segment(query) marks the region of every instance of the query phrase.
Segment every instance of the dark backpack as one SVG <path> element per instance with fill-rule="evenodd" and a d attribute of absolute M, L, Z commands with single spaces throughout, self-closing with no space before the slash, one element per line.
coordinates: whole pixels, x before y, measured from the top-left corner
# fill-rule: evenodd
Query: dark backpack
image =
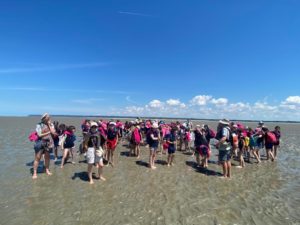
<path fill-rule="evenodd" d="M 75 144 L 74 143 L 76 139 L 76 136 L 74 135 L 68 135 L 67 133 L 66 138 L 64 144 L 64 148 L 73 148 Z"/>
<path fill-rule="evenodd" d="M 151 129 L 147 132 L 146 136 L 146 140 L 147 144 L 151 145 L 153 143 L 153 139 L 151 138 L 151 134 L 153 134 L 152 130 Z"/>

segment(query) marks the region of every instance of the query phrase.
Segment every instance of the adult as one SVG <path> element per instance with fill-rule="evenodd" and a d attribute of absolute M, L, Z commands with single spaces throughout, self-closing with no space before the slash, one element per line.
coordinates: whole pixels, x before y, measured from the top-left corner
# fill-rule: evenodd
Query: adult
<path fill-rule="evenodd" d="M 219 140 L 219 141 L 216 145 L 216 147 L 219 151 L 219 162 L 222 166 L 223 170 L 223 177 L 226 178 L 230 178 L 231 176 L 231 169 L 230 152 L 232 147 L 231 144 L 231 131 L 229 125 L 230 124 L 229 120 L 225 119 L 219 121 L 217 132 L 217 140 Z"/>
<path fill-rule="evenodd" d="M 32 179 L 37 179 L 37 169 L 41 158 L 44 153 L 44 162 L 45 170 L 46 174 L 50 176 L 52 174 L 49 169 L 50 159 L 50 153 L 54 147 L 53 135 L 54 136 L 56 136 L 56 133 L 55 128 L 48 113 L 44 113 L 41 118 L 41 122 L 37 124 L 36 128 L 37 136 L 38 134 L 38 139 L 35 144 L 34 148 L 35 152 L 35 158 L 33 168 L 33 174 Z"/>

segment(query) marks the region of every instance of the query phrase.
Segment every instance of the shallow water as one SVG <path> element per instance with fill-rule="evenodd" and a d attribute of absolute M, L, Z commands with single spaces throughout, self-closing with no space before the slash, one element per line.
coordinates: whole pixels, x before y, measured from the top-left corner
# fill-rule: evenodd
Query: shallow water
<path fill-rule="evenodd" d="M 180 152 L 176 152 L 176 163 L 174 167 L 167 168 L 163 163 L 166 159 L 166 155 L 158 156 L 159 163 L 157 170 L 152 171 L 147 168 L 148 152 L 147 148 L 142 148 L 142 156 L 140 160 L 126 156 L 127 148 L 120 145 L 116 151 L 116 168 L 105 167 L 104 173 L 107 182 L 95 181 L 95 185 L 88 185 L 86 174 L 86 165 L 83 157 L 77 157 L 75 166 L 67 163 L 62 171 L 59 165 L 51 161 L 51 169 L 54 175 L 50 177 L 40 173 L 37 180 L 31 181 L 31 171 L 34 152 L 31 144 L 26 138 L 39 120 L 35 118 L 0 118 L 0 210 L 0 224 L 103 224 L 109 225 L 126 224 L 225 224 L 300 224 L 300 162 L 300 125 L 294 124 L 280 124 L 284 136 L 278 159 L 275 163 L 267 162 L 257 165 L 253 159 L 253 164 L 247 164 L 245 169 L 233 168 L 233 177 L 230 181 L 218 178 L 222 168 L 215 164 L 217 152 L 214 148 L 208 171 L 195 170 L 193 158 Z M 81 118 L 53 118 L 70 125 L 74 125 L 79 128 Z M 215 128 L 217 123 L 209 123 Z M 267 124 L 272 128 L 276 124 Z"/>

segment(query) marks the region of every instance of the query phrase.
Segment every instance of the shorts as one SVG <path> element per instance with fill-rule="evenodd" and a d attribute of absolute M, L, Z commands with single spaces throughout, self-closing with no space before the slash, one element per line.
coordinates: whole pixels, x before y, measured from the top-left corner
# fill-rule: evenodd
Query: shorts
<path fill-rule="evenodd" d="M 169 146 L 168 149 L 168 154 L 174 154 L 176 150 L 175 147 L 176 146 Z"/>
<path fill-rule="evenodd" d="M 264 147 L 263 142 L 257 143 L 257 146 L 255 146 L 259 149 L 263 149 Z"/>
<path fill-rule="evenodd" d="M 157 150 L 159 145 L 159 142 L 154 142 L 149 145 L 150 147 L 151 150 L 152 148 Z"/>
<path fill-rule="evenodd" d="M 209 148 L 207 146 L 203 145 L 198 147 L 197 146 L 197 150 L 202 157 L 206 156 L 208 159 L 210 157 L 210 153 L 211 153 Z"/>
<path fill-rule="evenodd" d="M 103 156 L 100 157 L 95 154 L 95 150 L 92 146 L 90 149 L 89 147 L 86 153 L 86 159 L 88 164 L 92 164 L 97 163 L 103 164 Z"/>
<path fill-rule="evenodd" d="M 114 150 L 115 150 L 115 149 L 117 145 L 117 139 L 115 139 L 111 140 L 107 139 L 107 149 Z"/>
<path fill-rule="evenodd" d="M 158 149 L 158 147 L 150 147 L 150 150 L 154 152 L 156 152 Z"/>
<path fill-rule="evenodd" d="M 230 154 L 230 150 L 219 150 L 219 162 L 224 162 L 229 161 L 231 157 Z"/>
<path fill-rule="evenodd" d="M 265 145 L 266 149 L 273 149 L 274 144 L 270 143 L 266 143 Z"/>
<path fill-rule="evenodd" d="M 35 142 L 34 146 L 34 150 L 36 154 L 40 152 L 43 154 L 47 151 L 47 152 L 52 153 L 52 150 L 54 149 L 47 147 L 49 146 L 49 142 L 45 142 L 41 140 L 39 140 Z"/>

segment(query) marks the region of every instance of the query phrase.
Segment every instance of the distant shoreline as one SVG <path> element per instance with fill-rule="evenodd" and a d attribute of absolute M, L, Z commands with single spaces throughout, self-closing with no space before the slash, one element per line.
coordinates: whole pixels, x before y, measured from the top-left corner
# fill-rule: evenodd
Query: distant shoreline
<path fill-rule="evenodd" d="M 122 119 L 135 119 L 139 117 L 139 118 L 144 119 L 156 119 L 175 120 L 189 120 L 187 119 L 194 121 L 194 120 L 209 121 L 218 121 L 221 119 L 209 119 L 197 118 L 189 117 L 191 118 L 185 117 L 153 117 L 131 116 L 118 116 L 110 115 L 112 116 L 96 115 L 58 115 L 52 114 L 53 117 L 65 117 L 84 118 L 103 118 Z M 264 120 L 264 122 L 273 123 L 290 123 L 299 124 L 300 122 L 300 121 L 276 121 Z M 250 122 L 258 122 L 258 120 L 245 120 L 231 119 L 231 121 Z M 40 115 L 38 114 L 31 114 L 26 117 L 40 117 Z M 9 116 L 5 116 L 6 117 L 11 117 Z M 1 117 L 5 117 L 3 116 L 1 116 Z"/>

